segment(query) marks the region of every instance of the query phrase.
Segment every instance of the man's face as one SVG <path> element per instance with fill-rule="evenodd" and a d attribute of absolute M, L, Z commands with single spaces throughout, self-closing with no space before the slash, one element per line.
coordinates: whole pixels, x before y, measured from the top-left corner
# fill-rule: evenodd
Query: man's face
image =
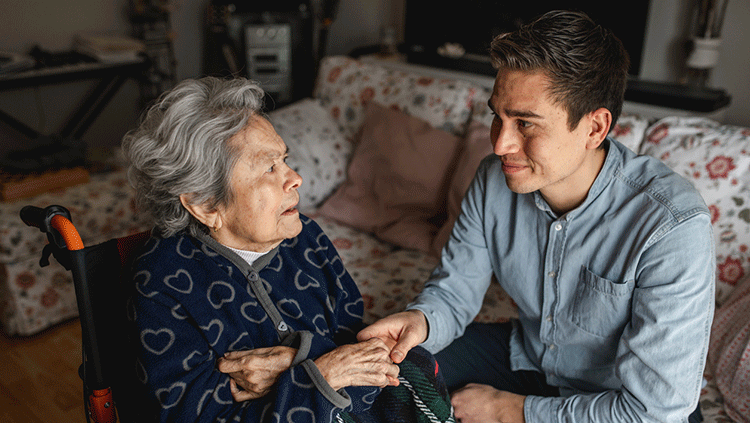
<path fill-rule="evenodd" d="M 604 151 L 592 149 L 592 114 L 585 116 L 571 132 L 568 125 L 568 113 L 561 105 L 554 103 L 548 94 L 549 78 L 542 72 L 527 72 L 501 69 L 496 77 L 493 93 L 488 103 L 495 115 L 491 129 L 491 139 L 495 154 L 501 158 L 508 188 L 517 193 L 529 193 L 538 190 L 556 212 L 568 211 L 582 202 L 600 169 L 604 159 Z"/>

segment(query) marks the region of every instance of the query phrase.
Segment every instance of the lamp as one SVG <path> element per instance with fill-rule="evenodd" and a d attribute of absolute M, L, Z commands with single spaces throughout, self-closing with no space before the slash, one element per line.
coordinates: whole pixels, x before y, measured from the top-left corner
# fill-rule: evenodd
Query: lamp
<path fill-rule="evenodd" d="M 693 48 L 687 59 L 687 82 L 692 85 L 705 86 L 712 70 L 718 62 L 719 52 L 722 40 L 721 31 L 727 6 L 729 0 L 696 0 L 694 6 L 691 33 Z"/>

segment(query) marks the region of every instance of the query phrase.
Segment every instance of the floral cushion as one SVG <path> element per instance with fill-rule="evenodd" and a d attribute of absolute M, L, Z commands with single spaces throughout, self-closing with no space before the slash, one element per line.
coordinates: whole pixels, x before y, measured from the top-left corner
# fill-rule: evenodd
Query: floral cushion
<path fill-rule="evenodd" d="M 133 194 L 127 180 L 125 170 L 121 169 L 114 172 L 92 174 L 89 183 L 54 190 L 31 198 L 10 202 L 0 202 L 0 262 L 7 263 L 31 257 L 39 257 L 42 249 L 47 241 L 45 235 L 37 229 L 26 226 L 20 219 L 19 214 L 22 207 L 29 205 L 44 207 L 55 204 L 65 207 L 70 211 L 72 221 L 82 238 L 85 245 L 102 242 L 110 238 L 110 233 L 126 234 L 133 230 L 143 227 L 144 217 L 136 215 Z"/>
<path fill-rule="evenodd" d="M 610 131 L 609 136 L 615 139 L 636 153 L 640 153 L 643 142 L 645 132 L 650 123 L 649 120 L 634 114 L 622 114 L 619 118 L 614 128 Z"/>
<path fill-rule="evenodd" d="M 492 89 L 485 87 L 477 87 L 472 93 L 472 100 L 471 104 L 472 108 L 472 116 L 471 118 L 472 122 L 477 122 L 491 128 L 494 117 L 493 111 L 488 107 L 488 101 L 492 94 Z"/>
<path fill-rule="evenodd" d="M 364 119 L 364 107 L 370 100 L 387 107 L 396 109 L 429 122 L 432 126 L 457 135 L 462 135 L 470 116 L 470 105 L 471 97 L 476 91 L 470 83 L 463 81 L 437 78 L 388 69 L 366 62 L 343 56 L 331 56 L 323 59 L 319 71 L 314 96 L 319 99 L 337 123 L 346 139 L 353 139 Z"/>
<path fill-rule="evenodd" d="M 304 209 L 316 207 L 331 194 L 338 185 L 345 180 L 347 162 L 353 146 L 341 134 L 336 124 L 317 99 L 304 99 L 269 113 L 269 119 L 289 149 L 287 164 L 303 177 L 303 185 L 300 191 L 300 199 L 299 208 Z"/>
<path fill-rule="evenodd" d="M 92 175 L 88 183 L 55 190 L 32 198 L 6 203 L 0 203 L 0 322 L 5 332 L 10 335 L 29 335 L 78 314 L 71 274 L 51 257 L 49 266 L 40 267 L 39 262 L 43 248 L 47 243 L 46 235 L 36 228 L 26 226 L 19 218 L 20 209 L 26 205 L 44 207 L 55 204 L 68 208 L 73 222 L 85 246 L 149 229 L 149 224 L 145 215 L 135 213 L 133 193 L 127 182 L 125 171 L 121 169 L 113 172 Z"/>
<path fill-rule="evenodd" d="M 717 284 L 717 301 L 720 305 L 743 275 L 750 274 L 750 129 L 724 125 L 708 119 L 670 117 L 658 121 L 647 130 L 642 152 L 660 159 L 679 174 L 690 180 L 703 197 L 711 212 L 714 229 L 717 264 L 716 278 Z"/>
<path fill-rule="evenodd" d="M 430 274 L 437 264 L 439 260 L 425 252 L 409 249 L 400 248 L 340 223 L 335 220 L 312 211 L 309 216 L 317 222 L 335 246 L 348 271 L 358 286 L 365 302 L 365 323 L 372 323 L 376 320 L 404 309 L 422 289 Z M 498 283 L 493 281 L 485 297 L 483 306 L 475 320 L 483 322 L 501 322 L 517 316 L 517 309 L 510 297 L 505 293 Z"/>

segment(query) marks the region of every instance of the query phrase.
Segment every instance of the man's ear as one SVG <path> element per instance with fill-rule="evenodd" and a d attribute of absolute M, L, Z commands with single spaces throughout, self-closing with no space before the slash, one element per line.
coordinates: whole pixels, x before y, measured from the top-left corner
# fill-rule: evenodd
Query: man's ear
<path fill-rule="evenodd" d="M 182 205 L 194 217 L 209 228 L 216 230 L 221 226 L 221 218 L 218 210 L 209 208 L 206 204 L 196 204 L 191 201 L 191 194 L 181 194 L 179 197 Z"/>
<path fill-rule="evenodd" d="M 587 146 L 592 149 L 596 149 L 603 141 L 609 133 L 612 122 L 612 113 L 606 108 L 600 108 L 590 113 L 590 122 L 591 124 L 589 136 L 589 140 Z"/>

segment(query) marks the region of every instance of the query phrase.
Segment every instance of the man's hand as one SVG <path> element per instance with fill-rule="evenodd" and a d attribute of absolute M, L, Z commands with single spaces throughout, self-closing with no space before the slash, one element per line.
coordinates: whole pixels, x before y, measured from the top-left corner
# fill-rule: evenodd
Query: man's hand
<path fill-rule="evenodd" d="M 231 377 L 230 387 L 234 400 L 238 402 L 264 397 L 271 389 L 281 374 L 289 368 L 297 352 L 294 348 L 279 346 L 242 351 L 227 352 L 217 363 L 217 367 L 220 372 L 227 374 Z"/>
<path fill-rule="evenodd" d="M 390 349 L 379 338 L 373 338 L 366 341 L 353 344 L 342 345 L 315 360 L 316 365 L 325 379 L 335 391 L 350 386 L 373 386 L 384 387 L 390 385 L 395 386 L 399 384 L 398 378 L 399 368 L 389 357 Z"/>
<path fill-rule="evenodd" d="M 401 363 L 411 349 L 426 340 L 428 333 L 428 327 L 426 318 L 422 312 L 417 310 L 410 310 L 388 316 L 378 321 L 359 332 L 357 336 L 358 340 L 362 341 L 374 338 L 380 338 L 390 349 L 390 356 L 394 363 Z"/>
<path fill-rule="evenodd" d="M 451 394 L 451 402 L 454 408 L 455 417 L 463 423 L 487 423 L 491 422 L 514 423 L 525 423 L 523 408 L 525 397 L 505 391 L 501 391 L 487 385 L 469 384 Z"/>

